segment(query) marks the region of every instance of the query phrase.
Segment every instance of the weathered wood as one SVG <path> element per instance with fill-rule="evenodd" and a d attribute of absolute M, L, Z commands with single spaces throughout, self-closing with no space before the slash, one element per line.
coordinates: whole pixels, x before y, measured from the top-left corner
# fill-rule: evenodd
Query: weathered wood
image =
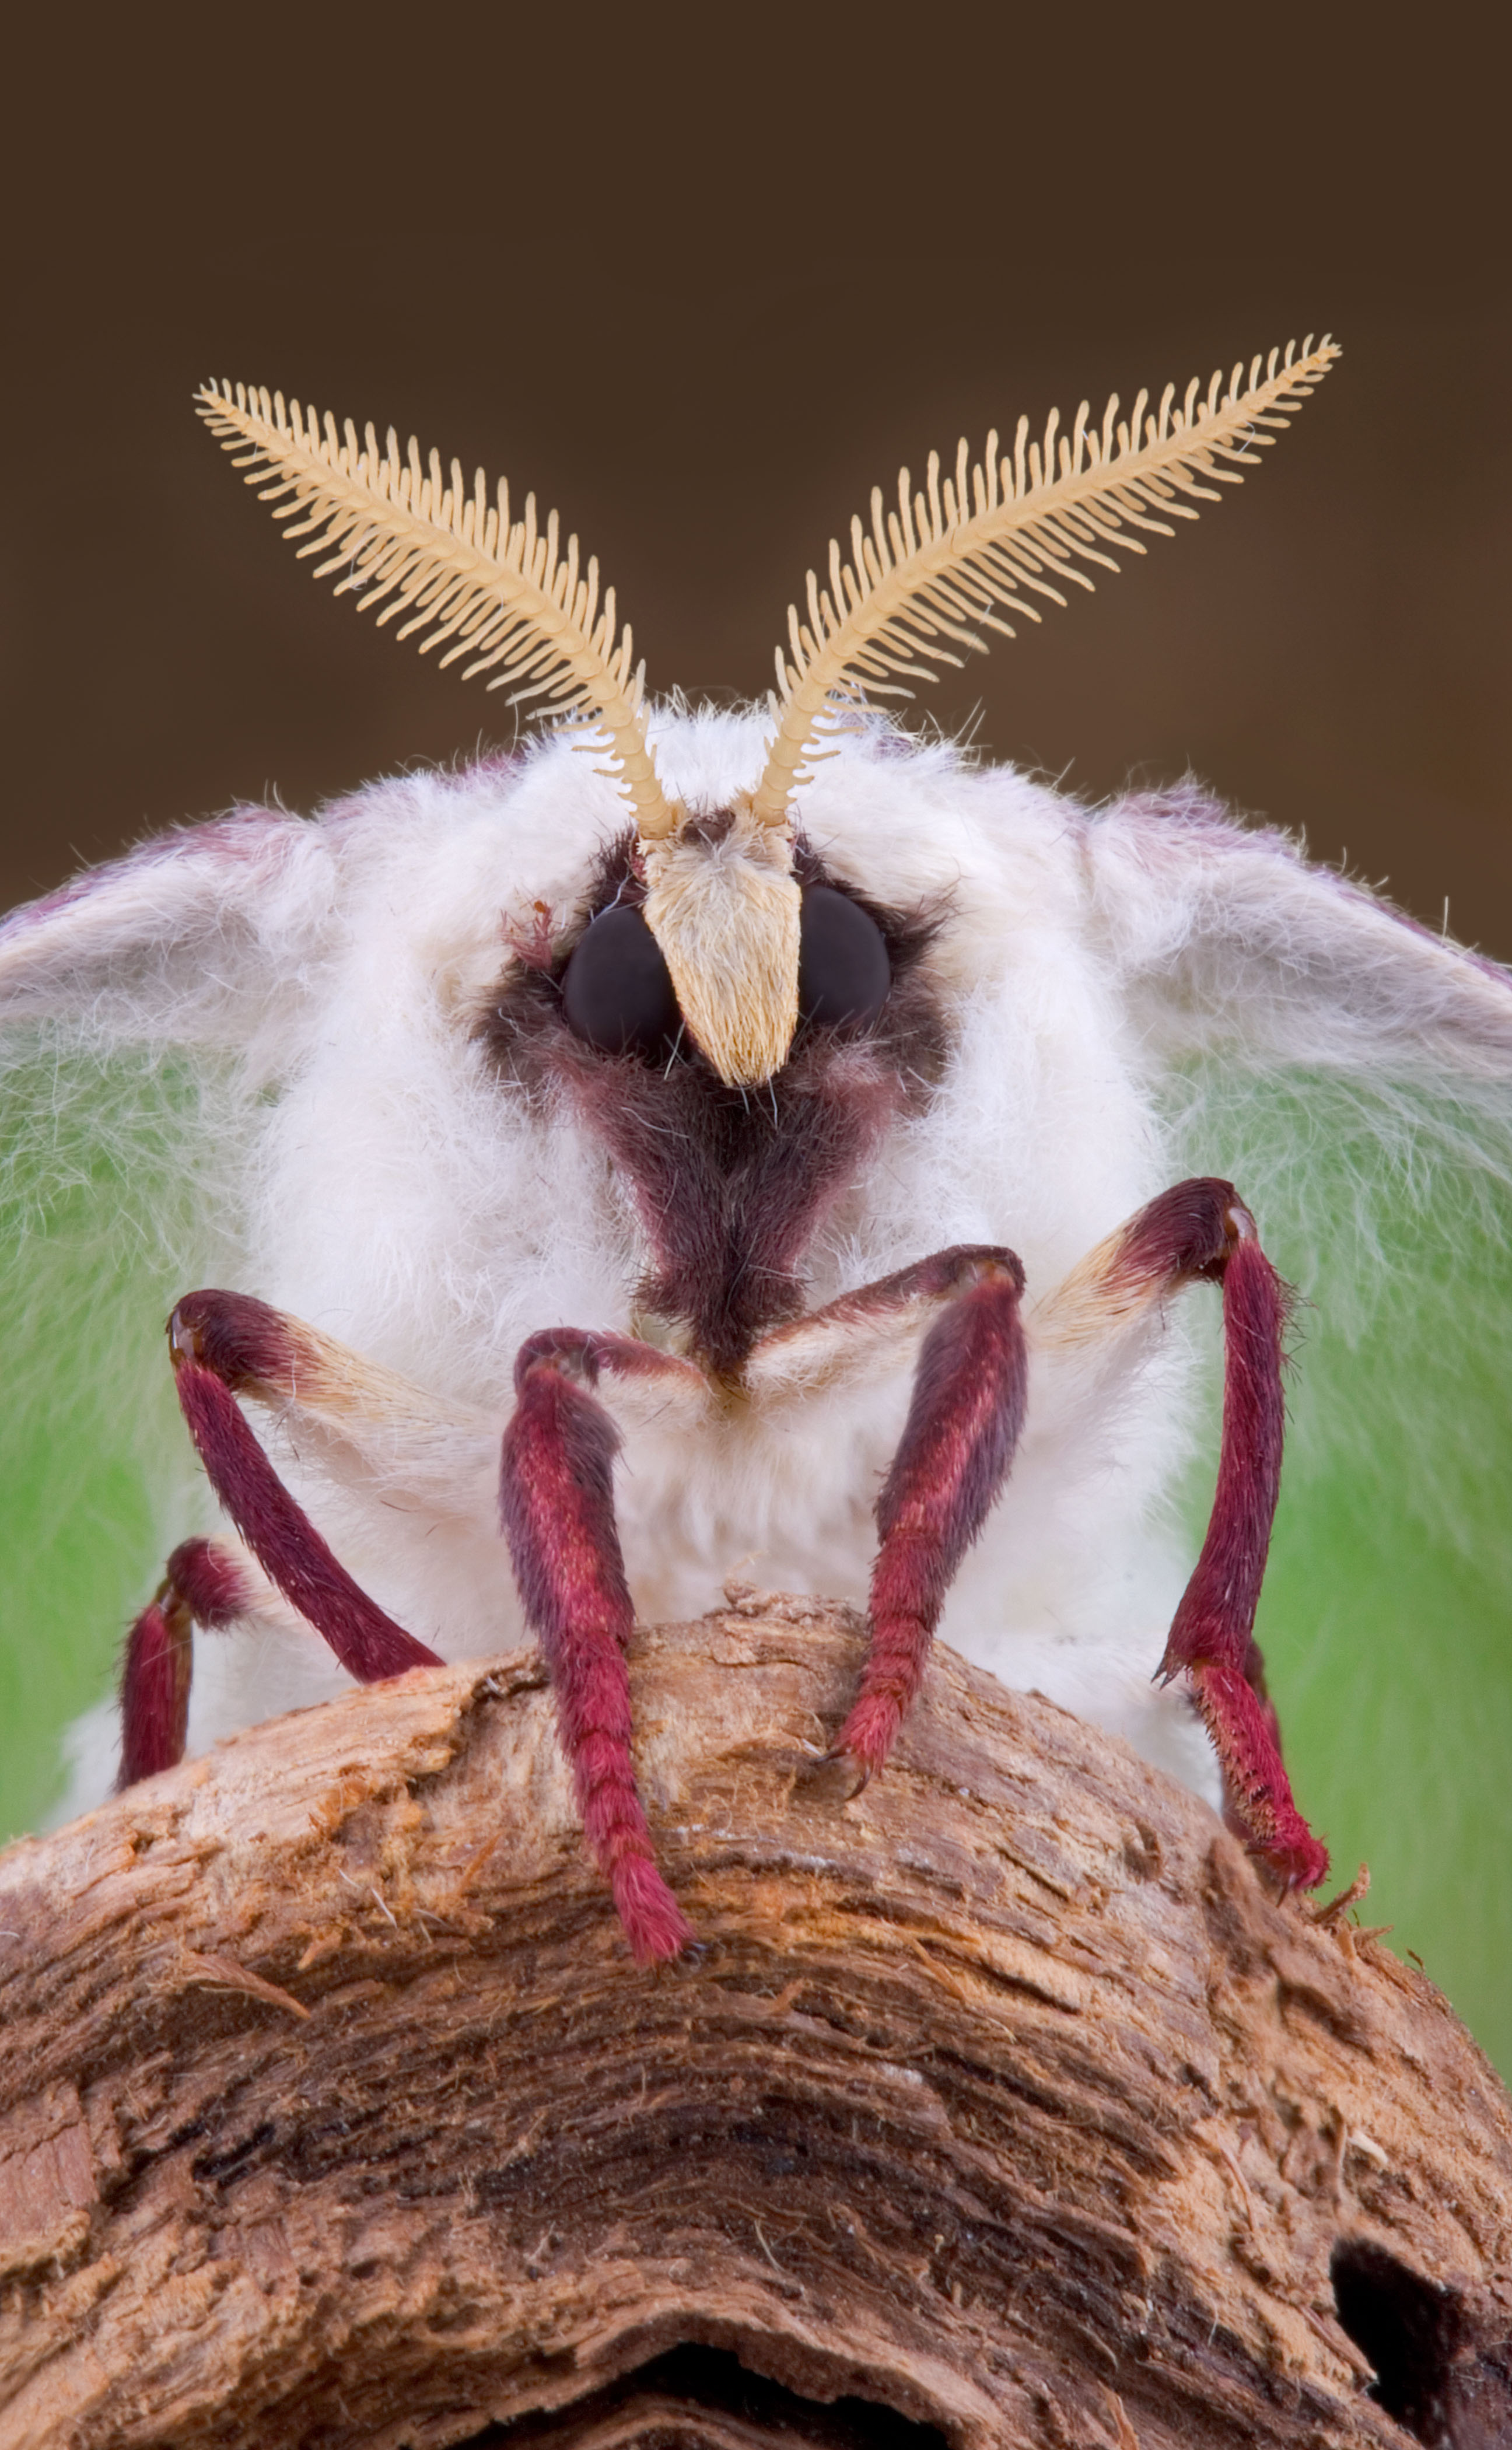
<path fill-rule="evenodd" d="M 841 1610 L 738 1598 L 727 1614 L 638 1635 L 632 1663 L 642 1771 L 666 1866 L 707 1945 L 699 1961 L 636 1971 L 579 1842 L 541 1670 L 532 1655 L 427 1672 L 258 1729 L 0 1861 L 0 2440 L 7 2450 L 455 2444 L 505 2421 L 511 2445 L 1013 2445 L 1491 2444 L 1512 2435 L 1512 2104 L 1433 1988 L 1378 1943 L 1273 1897 L 1211 1814 L 1119 1745 L 942 1653 L 888 1775 L 847 1802 L 817 1761 L 854 1685 L 860 1627 Z M 1337 2320 L 1341 2302 L 1411 2433 L 1366 2395 L 1373 2368 Z"/>

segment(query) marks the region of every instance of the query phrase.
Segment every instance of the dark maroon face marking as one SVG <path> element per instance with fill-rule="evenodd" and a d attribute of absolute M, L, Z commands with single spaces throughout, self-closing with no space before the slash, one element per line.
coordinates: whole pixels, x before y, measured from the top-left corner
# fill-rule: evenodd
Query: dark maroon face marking
<path fill-rule="evenodd" d="M 598 1137 L 632 1192 L 654 1258 L 636 1298 L 653 1313 L 688 1326 L 695 1354 L 719 1374 L 735 1376 L 762 1330 L 803 1310 L 801 1261 L 821 1221 L 893 1119 L 921 1103 L 943 1060 L 944 1031 L 937 999 L 920 964 L 940 914 L 891 912 L 839 885 L 804 844 L 795 848 L 795 872 L 804 890 L 800 1022 L 786 1064 L 758 1089 L 724 1085 L 684 1031 L 672 1030 L 645 946 L 656 949 L 638 913 L 645 896 L 630 835 L 610 848 L 553 968 L 516 967 L 480 1022 L 480 1033 L 509 1082 L 542 1104 L 565 1097 Z"/>

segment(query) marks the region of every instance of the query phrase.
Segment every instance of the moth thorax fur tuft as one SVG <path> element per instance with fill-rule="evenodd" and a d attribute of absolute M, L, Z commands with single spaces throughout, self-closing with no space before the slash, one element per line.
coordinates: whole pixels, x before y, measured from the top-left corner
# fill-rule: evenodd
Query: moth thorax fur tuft
<path fill-rule="evenodd" d="M 791 871 L 791 843 L 785 829 L 758 822 L 747 804 L 714 813 L 686 815 L 671 837 L 642 845 L 649 891 L 644 915 L 667 962 L 682 1015 L 694 1041 L 728 1086 L 755 1085 L 768 1079 L 785 1062 L 797 1023 L 801 894 Z"/>

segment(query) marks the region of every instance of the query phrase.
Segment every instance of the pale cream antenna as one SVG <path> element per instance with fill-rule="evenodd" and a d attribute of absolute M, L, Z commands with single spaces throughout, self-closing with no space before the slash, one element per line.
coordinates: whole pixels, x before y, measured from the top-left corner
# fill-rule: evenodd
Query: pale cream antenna
<path fill-rule="evenodd" d="M 393 428 L 381 453 L 371 422 L 360 445 L 350 418 L 339 435 L 334 418 L 259 388 L 210 382 L 197 395 L 197 412 L 236 459 L 292 538 L 301 538 L 300 558 L 324 554 L 315 575 L 340 574 L 336 593 L 359 592 L 359 610 L 380 604 L 379 624 L 404 613 L 401 639 L 424 631 L 421 652 L 444 644 L 443 666 L 468 656 L 463 677 L 489 671 L 489 689 L 512 687 L 511 704 L 540 700 L 543 713 L 586 724 L 610 735 L 605 764 L 631 805 L 640 840 L 650 845 L 673 835 L 684 813 L 667 800 L 656 775 L 642 706 L 644 667 L 631 671 L 631 629 L 617 629 L 613 589 L 600 600 L 597 559 L 581 572 L 576 535 L 561 551 L 556 512 L 539 528 L 533 494 L 526 498 L 523 519 L 512 521 L 508 484 L 501 478 L 492 503 L 481 469 L 470 494 L 455 457 L 447 478 L 435 450 L 424 466 L 413 437 L 402 459 Z"/>
<path fill-rule="evenodd" d="M 507 482 L 491 504 L 481 470 L 469 495 L 456 458 L 447 480 L 436 451 L 425 466 L 413 438 L 402 459 L 393 428 L 380 454 L 371 423 L 360 445 L 354 426 L 268 393 L 224 382 L 202 387 L 197 411 L 237 460 L 304 557 L 322 555 L 316 576 L 339 575 L 337 593 L 358 592 L 359 611 L 378 604 L 379 624 L 405 614 L 399 638 L 422 632 L 421 651 L 443 646 L 442 665 L 467 657 L 463 677 L 489 671 L 489 688 L 511 687 L 511 704 L 538 700 L 544 714 L 609 734 L 608 766 L 633 811 L 648 890 L 644 907 L 689 1033 L 725 1082 L 745 1087 L 764 1080 L 784 1062 L 798 1019 L 799 889 L 791 874 L 786 832 L 753 822 L 747 805 L 730 813 L 727 829 L 689 826 L 688 811 L 663 794 L 646 732 L 642 670 L 632 671 L 630 627 L 617 633 L 613 590 L 599 603 L 596 560 L 581 574 L 575 535 L 561 553 L 555 511 L 540 531 L 532 495 L 520 522 L 512 522 Z"/>
<path fill-rule="evenodd" d="M 983 628 L 1016 634 L 996 607 L 1039 620 L 1023 590 L 1065 605 L 1058 581 L 1093 587 L 1084 561 L 1117 571 L 1115 551 L 1145 552 L 1137 533 L 1173 535 L 1170 517 L 1197 517 L 1196 502 L 1221 498 L 1205 478 L 1233 484 L 1301 406 L 1342 351 L 1327 335 L 1315 349 L 1310 337 L 1304 343 L 1234 367 L 1226 392 L 1215 373 L 1203 398 L 1193 378 L 1179 407 L 1169 384 L 1154 414 L 1141 390 L 1127 421 L 1117 421 L 1118 396 L 1110 400 L 1098 431 L 1082 402 L 1069 435 L 1059 433 L 1059 412 L 1051 412 L 1041 445 L 1020 418 L 1012 457 L 999 456 L 997 431 L 989 435 L 981 462 L 971 466 L 966 441 L 960 443 L 954 476 L 940 479 L 938 454 L 929 457 L 925 493 L 912 494 L 908 469 L 900 472 L 897 510 L 886 510 L 880 487 L 872 491 L 870 533 L 854 517 L 850 563 L 831 542 L 827 590 L 808 572 L 805 620 L 789 606 L 789 656 L 777 649 L 776 734 L 751 809 L 757 824 L 774 828 L 790 825 L 794 788 L 824 750 L 816 745 L 872 695 L 910 696 L 906 681 L 938 679 L 930 665 L 960 665 L 957 648 L 984 652 Z"/>

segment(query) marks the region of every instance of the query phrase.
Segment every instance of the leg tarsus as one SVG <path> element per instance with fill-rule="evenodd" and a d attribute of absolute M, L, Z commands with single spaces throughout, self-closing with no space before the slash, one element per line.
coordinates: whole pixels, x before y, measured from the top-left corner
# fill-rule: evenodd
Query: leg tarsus
<path fill-rule="evenodd" d="M 1241 1671 L 1211 1660 L 1199 1662 L 1189 1670 L 1189 1685 L 1217 1754 L 1225 1781 L 1226 1817 L 1238 1823 L 1236 1834 L 1277 1875 L 1285 1888 L 1311 1890 L 1326 1880 L 1330 1863 L 1328 1849 L 1312 1833 L 1295 1804 L 1276 1739 L 1274 1713 L 1257 1696 Z"/>

